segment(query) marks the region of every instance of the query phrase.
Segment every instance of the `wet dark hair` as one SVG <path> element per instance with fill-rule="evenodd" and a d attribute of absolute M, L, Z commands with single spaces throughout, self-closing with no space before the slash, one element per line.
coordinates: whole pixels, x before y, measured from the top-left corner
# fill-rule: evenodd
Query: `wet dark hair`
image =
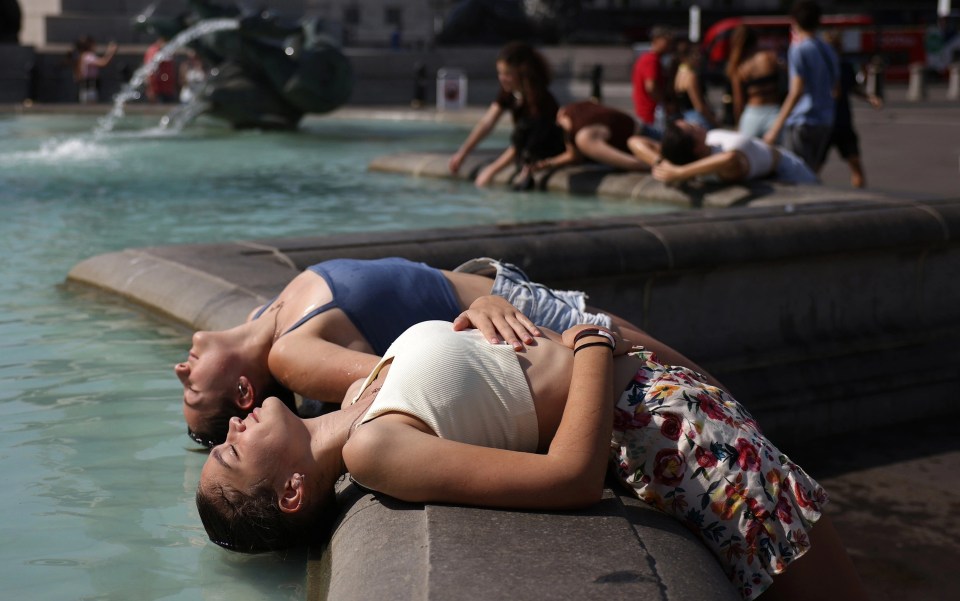
<path fill-rule="evenodd" d="M 790 12 L 790 16 L 794 19 L 799 27 L 805 31 L 814 32 L 820 25 L 822 10 L 818 2 L 814 0 L 798 0 L 793 6 Z"/>
<path fill-rule="evenodd" d="M 503 46 L 499 52 L 496 62 L 503 62 L 513 69 L 516 73 L 519 84 L 520 91 L 532 116 L 537 117 L 549 92 L 548 88 L 552 79 L 552 75 L 549 64 L 543 55 L 526 42 L 514 41 Z"/>
<path fill-rule="evenodd" d="M 667 160 L 676 165 L 684 165 L 692 162 L 698 159 L 695 153 L 693 137 L 688 133 L 680 129 L 676 121 L 669 121 L 666 126 L 661 141 L 661 155 Z"/>
<path fill-rule="evenodd" d="M 207 490 L 199 485 L 195 497 L 198 512 L 206 532 L 212 542 L 231 551 L 250 554 L 274 551 L 305 545 L 311 542 L 325 540 L 333 520 L 335 503 L 332 491 L 329 497 L 312 509 L 294 514 L 285 513 L 280 509 L 278 496 L 269 484 L 261 481 L 249 494 L 220 484 Z"/>
<path fill-rule="evenodd" d="M 217 411 L 200 427 L 195 430 L 188 427 L 187 433 L 190 438 L 201 445 L 210 448 L 225 441 L 229 426 L 229 420 L 234 416 L 242 418 L 246 415 L 235 405 L 228 394 L 217 400 Z M 267 397 L 276 396 L 295 414 L 297 414 L 295 398 L 293 393 L 273 380 L 260 395 L 255 404 L 259 407 Z"/>

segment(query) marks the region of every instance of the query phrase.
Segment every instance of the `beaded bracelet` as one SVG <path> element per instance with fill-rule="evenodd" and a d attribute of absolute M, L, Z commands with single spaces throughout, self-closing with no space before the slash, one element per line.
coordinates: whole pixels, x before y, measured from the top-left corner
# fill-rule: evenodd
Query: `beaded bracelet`
<path fill-rule="evenodd" d="M 573 342 L 575 344 L 582 338 L 590 336 L 600 336 L 606 338 L 615 349 L 616 345 L 616 341 L 613 335 L 609 331 L 597 328 L 590 328 L 579 331 L 575 337 Z"/>
<path fill-rule="evenodd" d="M 586 348 L 599 346 L 603 346 L 609 349 L 612 353 L 615 347 L 606 342 L 602 341 L 596 341 L 583 344 L 574 348 L 573 353 L 574 355 L 579 351 Z"/>

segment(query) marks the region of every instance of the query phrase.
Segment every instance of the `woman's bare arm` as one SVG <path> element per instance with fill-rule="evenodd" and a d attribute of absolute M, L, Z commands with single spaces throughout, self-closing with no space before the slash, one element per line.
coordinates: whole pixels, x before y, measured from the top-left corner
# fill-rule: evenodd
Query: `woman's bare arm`
<path fill-rule="evenodd" d="M 763 137 L 763 140 L 769 144 L 774 145 L 779 137 L 788 116 L 803 94 L 804 88 L 804 83 L 802 77 L 795 75 L 790 79 L 790 85 L 788 94 L 783 103 L 777 118 Z"/>
<path fill-rule="evenodd" d="M 117 45 L 112 42 L 108 46 L 106 51 L 103 56 L 98 56 L 92 63 L 100 68 L 106 67 L 112 60 L 117 50 Z"/>
<path fill-rule="evenodd" d="M 738 70 L 735 70 L 733 74 L 730 78 L 730 82 L 732 98 L 734 125 L 738 125 L 744 109 L 745 102 L 742 81 Z"/>
<path fill-rule="evenodd" d="M 661 148 L 659 142 L 647 137 L 638 135 L 634 135 L 629 138 L 627 144 L 632 153 L 647 164 L 651 166 L 655 165 L 659 161 Z"/>
<path fill-rule="evenodd" d="M 747 173 L 744 169 L 745 157 L 738 151 L 728 151 L 708 156 L 685 165 L 676 165 L 666 160 L 662 161 L 653 168 L 652 172 L 655 179 L 669 183 L 684 181 L 700 175 L 716 174 L 726 181 L 735 181 L 741 179 Z"/>
<path fill-rule="evenodd" d="M 549 158 L 538 161 L 533 166 L 534 170 L 553 169 L 580 162 L 582 159 L 579 153 L 572 143 L 565 142 L 565 148 L 564 152 Z"/>
<path fill-rule="evenodd" d="M 450 159 L 448 165 L 449 170 L 453 173 L 457 173 L 466 157 L 492 130 L 498 121 L 503 112 L 503 108 L 495 102 L 493 102 L 480 120 L 474 127 L 464 142 L 454 155 Z"/>
<path fill-rule="evenodd" d="M 491 163 L 483 168 L 478 174 L 474 182 L 477 187 L 485 187 L 490 183 L 497 173 L 509 166 L 513 162 L 516 155 L 516 150 L 512 144 Z"/>
<path fill-rule="evenodd" d="M 706 118 L 709 123 L 716 126 L 716 119 L 713 111 L 711 107 L 704 98 L 700 84 L 696 76 L 692 73 L 687 86 L 687 93 L 695 110 L 696 110 Z"/>

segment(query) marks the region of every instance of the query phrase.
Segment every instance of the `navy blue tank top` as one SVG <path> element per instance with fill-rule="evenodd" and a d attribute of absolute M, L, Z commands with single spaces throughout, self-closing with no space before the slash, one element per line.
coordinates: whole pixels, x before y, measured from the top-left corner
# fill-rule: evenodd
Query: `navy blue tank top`
<path fill-rule="evenodd" d="M 283 334 L 293 331 L 314 317 L 333 308 L 341 309 L 373 348 L 376 354 L 381 356 L 396 338 L 412 325 L 427 320 L 453 321 L 461 312 L 460 305 L 449 282 L 440 271 L 425 264 L 394 257 L 374 260 L 334 259 L 313 265 L 307 268 L 323 278 L 331 290 L 333 300 L 307 313 Z M 255 320 L 271 305 L 273 300 L 262 307 L 255 315 Z"/>

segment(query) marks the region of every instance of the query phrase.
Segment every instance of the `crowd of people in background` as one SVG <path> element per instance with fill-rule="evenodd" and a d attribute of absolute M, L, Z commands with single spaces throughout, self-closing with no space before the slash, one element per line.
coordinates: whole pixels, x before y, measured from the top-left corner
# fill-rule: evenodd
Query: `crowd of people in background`
<path fill-rule="evenodd" d="M 627 171 L 651 171 L 654 178 L 670 183 L 706 176 L 725 182 L 769 178 L 794 183 L 813 183 L 833 147 L 850 166 L 852 186 L 863 187 L 866 181 L 849 99 L 854 94 L 880 109 L 883 100 L 864 91 L 852 64 L 841 59 L 840 34 L 833 32 L 820 33 L 821 8 L 817 0 L 796 0 L 791 11 L 791 38 L 785 56 L 763 45 L 756 31 L 742 24 L 731 32 L 726 70 L 731 110 L 718 112 L 711 103 L 704 75 L 700 45 L 663 26 L 650 28 L 648 49 L 637 57 L 631 70 L 632 114 L 600 103 L 599 97 L 560 106 L 550 89 L 552 74 L 548 60 L 530 44 L 519 41 L 504 45 L 496 61 L 499 93 L 449 162 L 449 170 L 456 174 L 472 151 L 489 135 L 505 113 L 511 114 L 513 129 L 508 147 L 493 160 L 478 169 L 473 180 L 480 187 L 490 184 L 498 174 L 512 167 L 510 182 L 517 190 L 534 187 L 536 173 L 588 160 Z M 146 49 L 143 64 L 156 62 L 144 89 L 146 101 L 157 103 L 190 102 L 203 84 L 205 72 L 201 59 L 188 48 L 186 55 L 153 60 L 168 41 L 160 36 Z M 87 36 L 77 41 L 71 56 L 79 103 L 101 102 L 100 70 L 109 65 L 118 51 L 112 42 L 103 54 L 98 54 L 94 38 Z M 660 142 L 669 130 L 671 140 L 665 153 Z M 795 158 L 810 171 L 804 173 Z"/>
<path fill-rule="evenodd" d="M 146 80 L 144 88 L 144 97 L 148 102 L 168 104 L 178 102 L 187 103 L 197 95 L 206 78 L 206 68 L 197 53 L 187 46 L 184 53 L 175 57 L 165 57 L 158 61 Z M 73 79 L 77 87 L 77 96 L 79 104 L 103 103 L 101 71 L 114 61 L 118 48 L 115 42 L 110 42 L 102 55 L 98 53 L 95 39 L 88 35 L 76 40 L 66 59 L 72 71 Z M 150 64 L 167 43 L 166 38 L 159 36 L 144 52 L 143 65 Z"/>
<path fill-rule="evenodd" d="M 633 115 L 603 104 L 596 98 L 559 107 L 549 90 L 549 64 L 533 47 L 519 41 L 506 46 L 497 63 L 500 91 L 498 97 L 450 161 L 450 172 L 458 172 L 466 156 L 488 135 L 503 112 L 510 110 L 515 121 L 511 145 L 493 162 L 481 168 L 475 180 L 478 186 L 487 186 L 497 174 L 514 163 L 514 188 L 531 188 L 535 173 L 589 160 L 627 171 L 649 170 L 656 179 L 672 184 L 703 176 L 727 183 L 767 178 L 789 183 L 814 184 L 832 146 L 851 167 L 851 185 L 863 188 L 866 180 L 849 103 L 850 95 L 860 96 L 876 108 L 883 106 L 879 97 L 864 93 L 852 64 L 841 59 L 840 36 L 834 32 L 820 33 L 821 7 L 816 0 L 797 0 L 791 10 L 791 38 L 785 56 L 763 46 L 756 30 L 742 24 L 732 32 L 725 72 L 732 106 L 730 111 L 718 111 L 710 104 L 699 45 L 662 26 L 651 27 L 649 48 L 636 59 L 631 72 Z M 507 61 L 508 56 L 522 56 L 524 60 Z"/>

